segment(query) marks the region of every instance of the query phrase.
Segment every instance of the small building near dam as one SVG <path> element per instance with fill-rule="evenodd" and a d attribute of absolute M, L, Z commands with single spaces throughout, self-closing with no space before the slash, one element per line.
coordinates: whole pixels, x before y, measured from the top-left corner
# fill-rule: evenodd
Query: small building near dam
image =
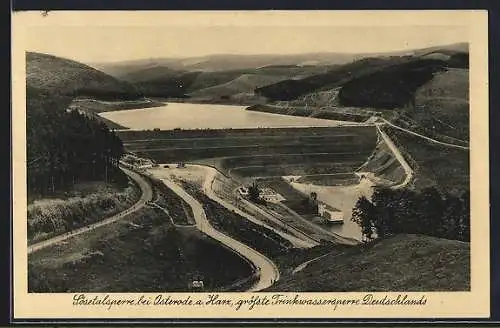
<path fill-rule="evenodd" d="M 342 224 L 344 223 L 343 212 L 332 207 L 327 204 L 322 203 L 318 203 L 318 212 L 319 216 L 323 218 L 326 222 L 331 223 Z"/>

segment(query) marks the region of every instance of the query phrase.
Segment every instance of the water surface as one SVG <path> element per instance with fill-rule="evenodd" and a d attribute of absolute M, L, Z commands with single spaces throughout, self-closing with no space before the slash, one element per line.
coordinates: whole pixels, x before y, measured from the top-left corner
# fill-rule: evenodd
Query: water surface
<path fill-rule="evenodd" d="M 158 128 L 164 130 L 169 130 L 177 128 L 186 129 L 192 129 L 257 128 L 261 127 L 265 128 L 294 127 L 322 127 L 337 126 L 345 122 L 313 118 L 292 116 L 260 112 L 250 111 L 245 110 L 246 106 L 207 104 L 175 103 L 167 103 L 166 106 L 158 107 L 115 111 L 100 113 L 101 116 L 127 128 L 135 130 L 151 129 Z"/>

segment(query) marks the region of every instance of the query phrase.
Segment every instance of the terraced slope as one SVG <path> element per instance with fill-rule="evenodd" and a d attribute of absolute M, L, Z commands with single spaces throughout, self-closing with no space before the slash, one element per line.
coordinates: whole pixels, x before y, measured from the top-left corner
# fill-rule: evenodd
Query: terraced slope
<path fill-rule="evenodd" d="M 119 133 L 127 150 L 163 163 L 180 161 L 189 162 L 199 162 L 217 167 L 221 170 L 236 177 L 268 177 L 288 175 L 346 173 L 354 171 L 364 163 L 375 147 L 377 138 L 375 127 L 363 126 L 361 127 L 312 128 L 257 129 L 194 131 L 163 131 L 159 132 L 135 131 L 123 131 Z"/>

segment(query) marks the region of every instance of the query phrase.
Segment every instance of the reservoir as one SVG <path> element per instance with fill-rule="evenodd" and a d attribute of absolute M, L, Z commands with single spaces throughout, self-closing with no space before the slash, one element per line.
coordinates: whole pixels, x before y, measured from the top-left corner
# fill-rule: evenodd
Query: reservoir
<path fill-rule="evenodd" d="M 105 112 L 98 114 L 103 117 L 123 126 L 133 130 L 155 129 L 170 130 L 178 128 L 185 129 L 221 129 L 232 128 L 236 129 L 249 128 L 312 127 L 324 127 L 337 126 L 345 122 L 305 117 L 300 117 L 252 111 L 247 111 L 245 106 L 210 104 L 172 103 L 168 103 L 164 106 L 149 108 Z"/>

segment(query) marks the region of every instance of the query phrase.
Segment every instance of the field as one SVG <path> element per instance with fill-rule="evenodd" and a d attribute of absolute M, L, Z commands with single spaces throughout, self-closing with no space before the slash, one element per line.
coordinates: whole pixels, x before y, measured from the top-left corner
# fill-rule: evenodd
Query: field
<path fill-rule="evenodd" d="M 409 163 L 417 173 L 416 179 L 414 182 L 415 187 L 419 189 L 431 186 L 435 186 L 440 190 L 456 194 L 460 194 L 465 190 L 469 189 L 470 172 L 469 165 L 469 151 L 460 149 L 452 148 L 431 143 L 418 137 L 410 135 L 397 129 L 387 127 L 383 128 L 396 144 Z"/>
<path fill-rule="evenodd" d="M 372 152 L 376 143 L 376 132 L 374 127 L 338 127 L 334 128 L 306 128 L 207 130 L 148 131 L 122 131 L 118 132 L 127 150 L 140 156 L 154 159 L 157 163 L 188 162 L 198 162 L 216 167 L 220 170 L 237 178 L 311 174 L 352 173 L 365 161 Z"/>
<path fill-rule="evenodd" d="M 213 291 L 226 290 L 232 285 L 253 276 L 251 266 L 239 256 L 212 239 L 192 228 L 175 228 L 164 212 L 158 209 L 145 208 L 111 225 L 102 227 L 86 234 L 74 237 L 65 243 L 44 249 L 28 255 L 28 287 L 30 292 L 141 292 L 190 291 L 188 284 L 195 278 L 204 280 L 205 291 Z M 240 285 L 231 287 L 241 290 Z"/>
<path fill-rule="evenodd" d="M 468 243 L 454 241 L 419 235 L 396 235 L 366 248 L 356 247 L 327 255 L 320 260 L 313 262 L 301 271 L 293 275 L 284 276 L 277 284 L 266 291 L 311 292 L 322 292 L 326 291 L 341 292 L 361 292 L 392 291 L 396 292 L 425 291 L 470 291 L 470 251 Z"/>

